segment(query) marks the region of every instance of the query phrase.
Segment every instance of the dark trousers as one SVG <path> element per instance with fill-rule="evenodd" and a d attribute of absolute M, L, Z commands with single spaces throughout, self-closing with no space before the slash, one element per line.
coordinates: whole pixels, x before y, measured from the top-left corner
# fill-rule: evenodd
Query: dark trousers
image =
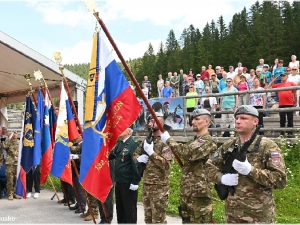
<path fill-rule="evenodd" d="M 264 127 L 263 122 L 264 113 L 263 112 L 259 112 L 259 121 L 258 125 L 261 125 L 261 127 Z M 254 106 L 254 108 L 258 109 L 262 109 L 264 107 L 262 106 Z M 260 132 L 258 133 L 262 135 L 263 133 L 264 132 Z"/>
<path fill-rule="evenodd" d="M 280 117 L 280 127 L 285 127 L 286 121 L 286 116 L 287 118 L 287 127 L 293 127 L 293 112 L 281 112 L 279 113 Z M 293 107 L 292 105 L 290 106 L 281 106 L 278 108 L 284 108 Z M 292 135 L 292 132 L 288 132 L 288 135 Z M 284 135 L 284 133 L 282 130 L 281 135 Z"/>
<path fill-rule="evenodd" d="M 114 192 L 114 185 L 110 190 L 110 191 L 107 197 L 105 202 L 104 203 L 105 209 L 107 213 L 107 219 L 110 221 L 106 221 L 105 214 L 103 209 L 102 204 L 98 199 L 98 202 L 97 200 L 100 214 L 100 223 L 111 223 L 111 222 L 113 218 L 113 214 L 114 202 L 113 198 Z"/>
<path fill-rule="evenodd" d="M 34 181 L 34 185 L 35 193 L 40 193 L 40 165 L 39 165 L 34 169 L 36 170 L 30 169 L 30 170 L 26 175 L 27 192 L 32 192 L 33 187 L 33 183 Z"/>
<path fill-rule="evenodd" d="M 133 191 L 129 189 L 130 185 L 130 183 L 118 183 L 117 181 L 115 189 L 116 202 L 117 220 L 118 223 L 137 223 L 137 201 L 138 191 Z"/>
<path fill-rule="evenodd" d="M 67 193 L 63 193 L 68 195 L 67 196 L 67 197 L 69 201 L 73 201 L 74 203 L 75 199 L 75 193 L 73 188 L 70 184 L 66 182 L 61 180 L 61 184 L 63 185 L 64 191 Z M 65 200 L 66 198 L 64 194 L 64 196 Z"/>
<path fill-rule="evenodd" d="M 75 207 L 79 207 L 79 204 L 81 204 L 83 208 L 84 212 L 85 210 L 86 204 L 86 200 L 85 200 L 82 188 L 80 184 L 74 168 L 72 164 L 72 176 L 74 188 L 77 190 L 78 196 L 76 196 L 77 203 L 76 203 Z M 79 173 L 79 167 L 77 167 Z"/>

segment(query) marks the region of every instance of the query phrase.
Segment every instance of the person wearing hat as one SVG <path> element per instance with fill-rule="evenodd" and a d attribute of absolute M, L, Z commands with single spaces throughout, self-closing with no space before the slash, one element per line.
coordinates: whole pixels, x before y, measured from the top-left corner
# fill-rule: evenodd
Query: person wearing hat
<path fill-rule="evenodd" d="M 296 90 L 287 90 L 283 91 L 279 91 L 277 92 L 279 97 L 279 108 L 289 108 L 296 107 L 297 103 L 296 101 L 297 97 L 297 93 Z M 293 82 L 289 82 L 288 79 L 288 75 L 287 73 L 283 73 L 280 75 L 281 79 L 281 83 L 273 84 L 279 78 L 277 77 L 269 84 L 268 88 L 276 88 L 291 87 L 296 86 Z M 287 119 L 287 127 L 293 127 L 293 111 L 288 111 L 290 112 L 279 112 L 280 120 L 280 127 L 285 127 L 286 121 L 286 117 Z M 292 132 L 288 132 L 288 136 L 292 136 Z M 281 132 L 281 135 L 284 135 L 284 132 Z"/>
<path fill-rule="evenodd" d="M 272 76 L 271 72 L 269 70 L 269 66 L 268 65 L 264 65 L 263 68 L 262 74 L 266 77 L 266 83 L 269 84 L 271 82 Z"/>
<path fill-rule="evenodd" d="M 225 201 L 225 205 L 226 223 L 275 223 L 276 205 L 275 207 L 273 189 L 282 189 L 286 186 L 287 180 L 284 158 L 281 150 L 275 142 L 268 138 L 258 135 L 254 132 L 258 123 L 258 111 L 253 106 L 247 105 L 241 105 L 235 112 L 235 120 L 236 130 L 240 136 L 227 141 L 216 151 L 214 155 L 210 157 L 206 163 L 206 175 L 209 181 L 218 184 L 222 184 L 227 186 L 234 187 L 234 195 L 229 194 Z M 226 158 L 235 152 L 237 156 L 233 161 L 232 166 L 236 171 L 236 173 L 222 173 L 222 167 L 226 162 Z M 246 160 L 243 162 L 237 159 L 241 153 L 238 150 L 242 148 L 247 141 L 253 140 L 247 149 Z"/>
<path fill-rule="evenodd" d="M 199 96 L 200 95 L 202 94 L 202 89 L 204 88 L 204 84 L 202 80 L 201 81 L 201 76 L 202 75 L 198 74 L 196 76 L 196 81 L 194 83 L 195 88 L 196 86 L 196 90 Z"/>
<path fill-rule="evenodd" d="M 161 141 L 161 132 L 157 124 L 152 116 L 148 119 L 148 127 L 153 130 L 152 136 L 152 140 L 150 144 L 145 140 L 143 141 L 135 152 L 133 158 L 140 162 L 146 163 L 146 168 L 143 174 L 143 183 L 142 198 L 144 209 L 144 219 L 145 223 L 167 223 L 166 218 L 166 211 L 168 207 L 168 200 L 170 180 L 170 172 L 174 157 L 169 146 Z M 161 125 L 164 126 L 164 118 L 162 113 L 156 111 L 156 115 Z"/>
<path fill-rule="evenodd" d="M 176 154 L 184 160 L 184 164 L 182 168 L 182 175 L 180 187 L 180 201 L 179 214 L 181 215 L 183 223 L 212 223 L 213 204 L 212 201 L 212 188 L 211 183 L 207 180 L 205 172 L 205 163 L 211 155 L 212 156 L 217 149 L 217 145 L 213 140 L 209 133 L 208 129 L 211 119 L 211 113 L 205 109 L 196 109 L 191 114 L 193 130 L 196 134 L 193 140 L 186 144 L 176 142 L 169 134 L 166 130 L 162 135 L 161 133 L 161 138 L 162 142 L 167 144 Z"/>
<path fill-rule="evenodd" d="M 7 190 L 8 200 L 19 199 L 21 199 L 21 197 L 15 194 L 15 189 L 16 185 L 15 184 L 17 173 L 18 158 L 19 150 L 19 146 L 20 140 L 18 140 L 18 133 L 17 131 L 13 131 L 9 137 L 9 138 L 5 140 L 2 144 L 4 149 L 6 149 L 7 153 L 7 155 L 5 163 L 7 165 L 6 169 L 7 185 Z M 4 163 L 3 159 L 0 159 L 0 165 L 1 167 Z"/>

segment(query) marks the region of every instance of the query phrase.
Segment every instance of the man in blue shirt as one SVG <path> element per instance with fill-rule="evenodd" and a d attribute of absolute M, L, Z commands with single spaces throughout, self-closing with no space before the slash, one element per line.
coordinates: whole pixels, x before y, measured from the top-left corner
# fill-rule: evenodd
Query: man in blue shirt
<path fill-rule="evenodd" d="M 165 86 L 165 87 L 162 91 L 162 97 L 164 98 L 168 98 L 173 96 L 173 90 L 170 86 L 170 81 L 166 81 Z"/>

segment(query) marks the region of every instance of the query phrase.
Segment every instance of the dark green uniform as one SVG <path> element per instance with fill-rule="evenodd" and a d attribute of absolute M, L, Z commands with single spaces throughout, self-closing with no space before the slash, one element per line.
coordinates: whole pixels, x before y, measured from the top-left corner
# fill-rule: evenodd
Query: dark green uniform
<path fill-rule="evenodd" d="M 116 181 L 115 190 L 116 201 L 117 219 L 117 223 L 130 223 L 132 224 L 137 223 L 137 203 L 138 191 L 130 189 L 131 185 L 138 185 L 140 180 L 140 176 L 138 170 L 138 164 L 134 160 L 133 155 L 137 148 L 139 144 L 133 140 L 132 135 L 124 141 L 120 141 L 116 146 L 110 153 L 109 158 L 110 160 L 115 158 L 115 183 Z"/>

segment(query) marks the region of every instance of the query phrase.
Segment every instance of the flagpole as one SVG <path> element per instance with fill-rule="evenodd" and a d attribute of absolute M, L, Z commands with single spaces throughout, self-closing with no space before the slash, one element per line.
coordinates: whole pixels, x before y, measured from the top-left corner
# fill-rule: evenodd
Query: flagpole
<path fill-rule="evenodd" d="M 73 112 L 75 116 L 75 120 L 78 128 L 79 129 L 79 133 L 83 136 L 83 134 L 82 127 L 81 127 L 77 112 L 76 108 L 74 104 L 73 100 L 69 87 L 67 80 L 63 71 L 64 69 L 65 68 L 61 65 L 59 65 L 59 68 L 61 72 L 63 79 L 64 84 L 68 95 L 68 97 L 70 101 Z"/>
<path fill-rule="evenodd" d="M 141 96 L 149 111 L 153 117 L 161 132 L 163 133 L 164 131 L 164 129 L 162 125 L 159 121 L 154 111 L 150 105 L 147 98 L 146 98 L 139 85 L 135 77 L 130 69 L 127 64 L 118 48 L 110 34 L 106 26 L 102 20 L 99 16 L 99 13 L 94 11 L 93 15 L 94 15 L 102 28 L 108 39 L 113 47 L 126 70 Z M 179 156 L 171 149 L 178 163 L 182 168 L 183 166 L 183 164 Z"/>
<path fill-rule="evenodd" d="M 143 93 L 135 77 L 130 69 L 127 64 L 118 48 L 105 25 L 101 18 L 100 19 L 99 14 L 98 12 L 94 12 L 93 14 L 96 18 L 102 28 L 108 39 L 113 47 L 126 70 L 141 96 L 147 107 L 149 111 L 153 117 L 161 132 L 164 132 L 163 126 L 162 126 L 157 117 L 155 114 L 155 113 L 144 94 Z"/>

